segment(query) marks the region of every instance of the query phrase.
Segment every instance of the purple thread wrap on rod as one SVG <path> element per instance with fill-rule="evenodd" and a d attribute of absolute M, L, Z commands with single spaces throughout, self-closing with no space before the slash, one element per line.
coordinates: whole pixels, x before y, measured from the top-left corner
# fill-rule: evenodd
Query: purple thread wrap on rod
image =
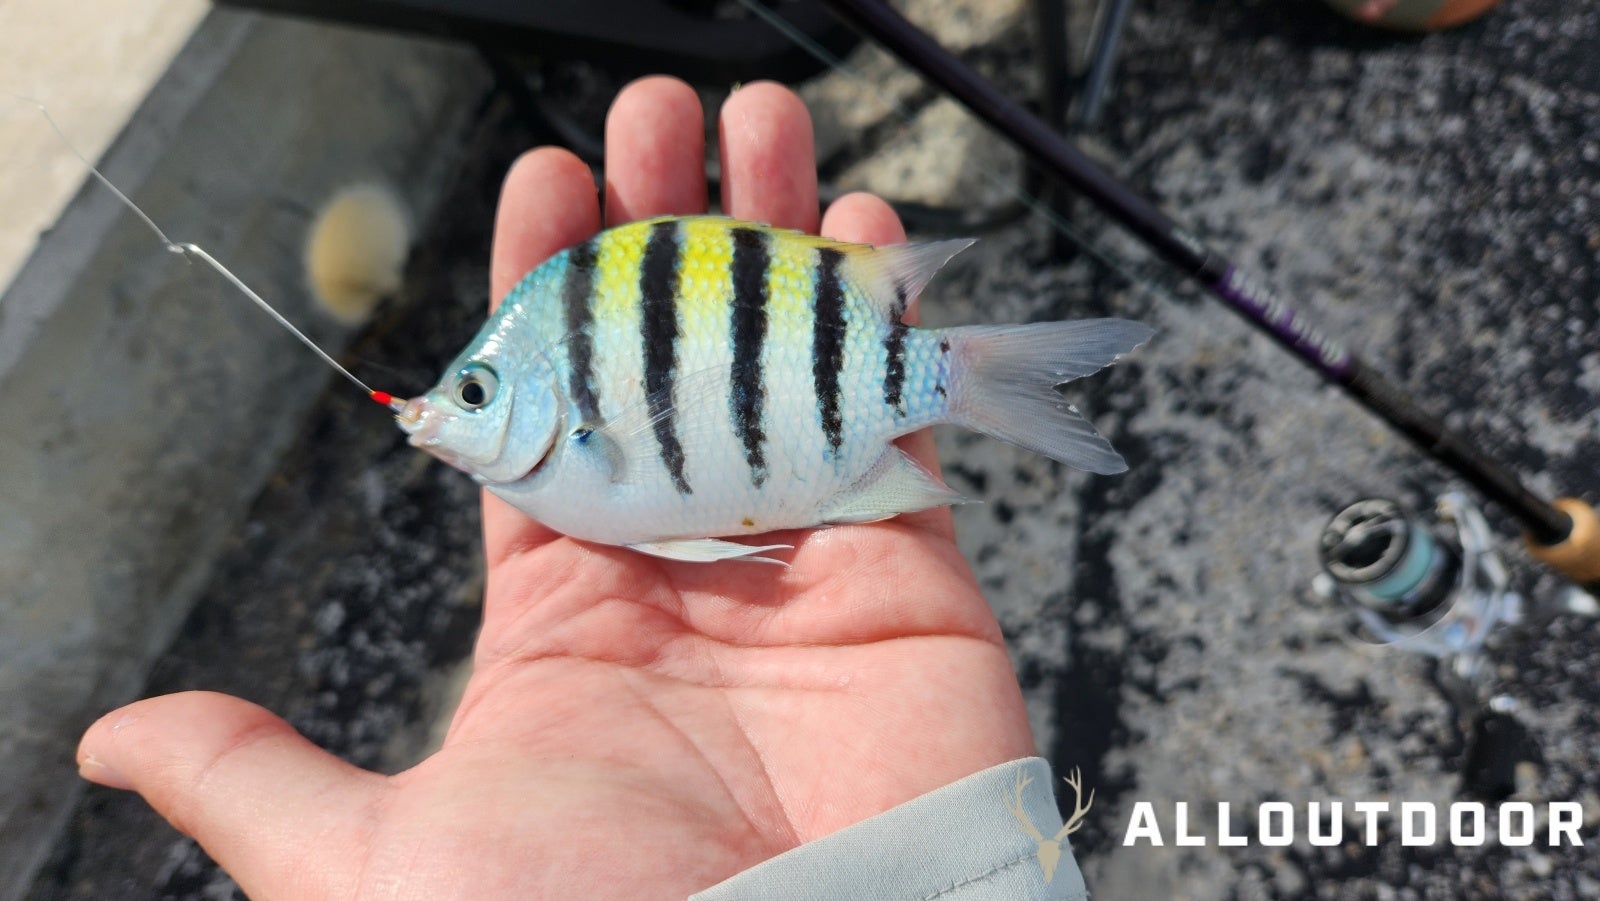
<path fill-rule="evenodd" d="M 1229 263 L 1221 278 L 1207 286 L 1210 291 L 1265 327 L 1277 340 L 1298 352 L 1302 358 L 1330 378 L 1340 383 L 1348 383 L 1352 374 L 1352 355 L 1342 344 L 1329 338 L 1301 317 L 1268 287 L 1241 272 Z"/>

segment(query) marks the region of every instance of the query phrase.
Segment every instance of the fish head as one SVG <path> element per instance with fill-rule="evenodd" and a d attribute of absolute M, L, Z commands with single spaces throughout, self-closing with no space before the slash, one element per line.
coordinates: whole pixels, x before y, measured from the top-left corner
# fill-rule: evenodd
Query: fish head
<path fill-rule="evenodd" d="M 529 475 L 549 454 L 560 426 L 563 403 L 557 391 L 553 369 L 540 354 L 523 356 L 495 353 L 493 345 L 458 357 L 431 391 L 405 402 L 396 419 L 409 436 L 409 443 L 488 484 L 514 482 Z"/>

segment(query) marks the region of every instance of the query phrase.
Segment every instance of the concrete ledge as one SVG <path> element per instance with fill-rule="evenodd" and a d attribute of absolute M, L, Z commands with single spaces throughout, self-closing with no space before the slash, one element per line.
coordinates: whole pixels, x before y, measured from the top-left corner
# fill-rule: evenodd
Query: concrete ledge
<path fill-rule="evenodd" d="M 27 885 L 78 789 L 72 754 L 79 731 L 101 711 L 132 696 L 194 599 L 214 559 L 329 377 L 329 371 L 217 278 L 170 255 L 106 192 L 92 184 L 80 192 L 0 299 L 0 501 L 0 760 L 7 762 L 7 790 L 0 793 L 0 897 L 12 897 Z M 103 170 L 177 240 L 192 240 L 211 251 L 326 346 L 342 347 L 345 331 L 311 306 L 301 282 L 301 241 L 318 202 L 347 182 L 370 177 L 394 185 L 417 216 L 426 216 L 459 163 L 461 136 L 487 83 L 470 53 L 437 44 L 220 11 L 209 14 L 102 162 Z"/>

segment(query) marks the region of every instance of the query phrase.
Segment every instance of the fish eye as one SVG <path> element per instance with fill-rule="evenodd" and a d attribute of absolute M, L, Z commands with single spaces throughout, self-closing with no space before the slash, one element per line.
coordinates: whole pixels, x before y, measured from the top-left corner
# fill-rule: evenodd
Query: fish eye
<path fill-rule="evenodd" d="M 452 396 L 459 407 L 469 411 L 475 411 L 485 406 L 493 400 L 498 390 L 498 379 L 494 371 L 486 365 L 476 363 L 464 367 L 457 374 Z"/>

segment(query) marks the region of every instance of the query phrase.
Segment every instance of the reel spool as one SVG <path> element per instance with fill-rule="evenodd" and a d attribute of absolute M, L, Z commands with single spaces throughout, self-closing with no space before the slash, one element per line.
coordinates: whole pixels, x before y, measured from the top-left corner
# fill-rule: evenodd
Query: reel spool
<path fill-rule="evenodd" d="M 1521 623 L 1523 603 L 1520 595 L 1508 590 L 1509 575 L 1492 545 L 1490 532 L 1481 511 L 1462 493 L 1451 493 L 1438 498 L 1436 523 L 1408 514 L 1397 502 L 1382 498 L 1363 499 L 1344 508 L 1325 526 L 1319 542 L 1319 556 L 1324 572 L 1313 580 L 1313 589 L 1326 599 L 1337 600 L 1353 612 L 1361 626 L 1359 638 L 1373 644 L 1407 650 L 1447 660 L 1456 676 L 1470 683 L 1478 676 L 1485 640 L 1498 625 Z"/>
<path fill-rule="evenodd" d="M 1453 542 L 1438 539 L 1423 525 L 1408 518 L 1398 504 L 1388 499 L 1374 498 L 1357 501 L 1338 513 L 1323 531 L 1318 552 L 1323 568 L 1335 582 L 1346 590 L 1354 601 L 1397 626 L 1427 617 L 1447 601 L 1454 590 L 1461 567 L 1461 554 Z"/>

